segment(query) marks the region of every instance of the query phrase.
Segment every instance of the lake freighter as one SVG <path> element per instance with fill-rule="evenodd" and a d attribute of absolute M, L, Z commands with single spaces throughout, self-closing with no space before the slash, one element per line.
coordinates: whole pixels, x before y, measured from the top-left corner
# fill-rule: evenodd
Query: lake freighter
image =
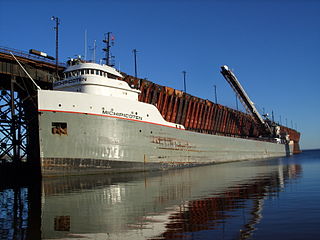
<path fill-rule="evenodd" d="M 234 75 L 227 66 L 223 66 L 221 72 L 234 89 L 251 114 L 247 114 L 204 100 L 196 98 L 183 92 L 153 84 L 153 92 L 146 90 L 150 82 L 122 74 L 111 66 L 84 61 L 80 59 L 69 60 L 69 66 L 64 70 L 64 79 L 54 82 L 52 90 L 38 90 L 38 106 L 41 170 L 43 176 L 94 174 L 101 173 L 155 170 L 245 160 L 285 156 L 291 154 L 298 143 L 300 134 L 291 129 L 277 125 L 273 122 L 262 118 Z M 294 135 L 299 136 L 292 140 Z"/>

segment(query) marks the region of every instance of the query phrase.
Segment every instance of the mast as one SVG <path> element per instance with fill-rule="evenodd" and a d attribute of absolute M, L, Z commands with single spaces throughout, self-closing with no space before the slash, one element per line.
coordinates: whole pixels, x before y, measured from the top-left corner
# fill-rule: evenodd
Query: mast
<path fill-rule="evenodd" d="M 103 50 L 104 52 L 105 50 L 105 58 L 102 59 L 105 60 L 106 65 L 111 66 L 113 66 L 113 63 L 112 65 L 110 60 L 111 58 L 110 48 L 111 48 L 110 40 L 112 40 L 112 46 L 113 44 L 114 37 L 110 35 L 113 33 L 111 32 L 107 32 L 109 33 L 105 34 L 105 39 L 103 41 L 106 45 L 105 49 L 104 47 Z"/>

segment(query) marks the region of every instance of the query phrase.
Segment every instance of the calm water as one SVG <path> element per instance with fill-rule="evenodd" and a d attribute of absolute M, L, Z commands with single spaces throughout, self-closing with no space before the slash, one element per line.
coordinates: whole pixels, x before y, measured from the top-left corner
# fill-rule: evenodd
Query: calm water
<path fill-rule="evenodd" d="M 0 185 L 0 239 L 93 239 L 97 240 L 120 239 L 251 239 L 319 239 L 320 211 L 320 150 L 316 151 L 307 151 L 292 157 L 224 164 L 170 171 L 88 177 L 56 178 L 46 179 L 41 183 L 25 184 L 10 186 Z"/>

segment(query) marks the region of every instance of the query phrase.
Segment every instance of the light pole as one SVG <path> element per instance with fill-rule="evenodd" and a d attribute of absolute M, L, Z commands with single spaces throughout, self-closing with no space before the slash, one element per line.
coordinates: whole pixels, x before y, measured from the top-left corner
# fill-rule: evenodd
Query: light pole
<path fill-rule="evenodd" d="M 217 88 L 215 84 L 214 86 L 215 100 L 216 105 L 217 103 Z"/>
<path fill-rule="evenodd" d="M 185 94 L 186 92 L 186 71 L 182 71 L 183 75 L 184 89 Z"/>
<path fill-rule="evenodd" d="M 137 52 L 139 52 L 135 49 L 133 49 L 134 59 L 134 64 L 135 76 L 137 79 Z"/>
<path fill-rule="evenodd" d="M 58 35 L 59 29 L 60 19 L 57 17 L 53 16 L 52 15 L 51 20 L 55 21 L 56 24 L 54 28 L 56 32 L 56 74 L 58 78 Z"/>
<path fill-rule="evenodd" d="M 235 94 L 236 102 L 236 109 L 239 110 L 238 103 L 238 99 L 237 94 Z"/>

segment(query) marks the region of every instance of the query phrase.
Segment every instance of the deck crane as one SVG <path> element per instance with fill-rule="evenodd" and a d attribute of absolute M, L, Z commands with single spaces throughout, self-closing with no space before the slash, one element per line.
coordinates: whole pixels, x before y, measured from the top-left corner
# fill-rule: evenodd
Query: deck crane
<path fill-rule="evenodd" d="M 261 126 L 262 130 L 263 130 L 265 135 L 270 136 L 274 136 L 273 126 L 271 126 L 271 122 L 269 121 L 265 121 L 259 113 L 251 100 L 234 74 L 228 67 L 228 66 L 225 65 L 221 67 L 221 73 L 233 89 L 237 95 L 243 105 L 247 111 L 247 112 L 251 113 L 251 115 L 254 121 Z"/>

